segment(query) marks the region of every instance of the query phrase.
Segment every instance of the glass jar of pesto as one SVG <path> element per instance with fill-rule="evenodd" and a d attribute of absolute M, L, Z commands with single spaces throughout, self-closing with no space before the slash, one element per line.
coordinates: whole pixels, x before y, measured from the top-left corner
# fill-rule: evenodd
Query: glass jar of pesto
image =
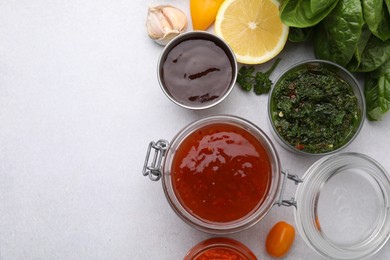
<path fill-rule="evenodd" d="M 332 62 L 321 60 L 309 60 L 297 64 L 286 71 L 276 80 L 269 96 L 268 108 L 269 120 L 273 134 L 282 146 L 297 153 L 322 155 L 334 153 L 349 145 L 359 133 L 364 121 L 365 102 L 363 93 L 357 81 L 352 74 L 342 67 Z"/>

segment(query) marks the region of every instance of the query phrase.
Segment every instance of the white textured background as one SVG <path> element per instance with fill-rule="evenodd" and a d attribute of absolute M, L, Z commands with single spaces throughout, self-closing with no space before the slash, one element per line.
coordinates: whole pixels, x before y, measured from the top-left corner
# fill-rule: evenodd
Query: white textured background
<path fill-rule="evenodd" d="M 166 98 L 159 87 L 156 75 L 157 58 L 163 49 L 148 38 L 144 27 L 148 5 L 169 3 L 181 8 L 189 15 L 189 0 L 156 1 L 132 0 L 67 0 L 0 0 L 0 259 L 181 259 L 191 247 L 210 236 L 191 228 L 181 221 L 170 208 L 163 194 L 161 183 L 153 183 L 141 173 L 148 141 L 164 138 L 170 140 L 185 125 L 200 117 L 220 113 L 236 115 L 250 120 L 269 134 L 266 111 L 267 97 L 244 93 L 236 87 L 228 98 L 218 106 L 205 111 L 195 112 L 178 107 Z M 365 153 L 374 158 L 390 171 L 389 149 L 390 143 L 390 114 L 382 122 L 374 123 L 366 122 L 359 137 L 345 150 Z M 264 243 L 266 233 L 275 222 L 282 220 L 294 223 L 292 208 L 273 208 L 266 218 L 249 230 L 230 236 L 249 246 L 260 259 L 271 259 L 265 254 Z M 295 62 L 314 57 L 309 44 L 288 44 L 281 55 L 282 61 L 272 78 Z M 284 150 L 276 144 L 284 168 L 300 175 L 318 158 L 298 156 Z M 287 259 L 320 259 L 304 243 L 298 235 Z M 390 259 L 390 246 L 386 245 L 374 259 Z M 293 194 L 295 187 L 290 185 L 287 192 Z M 264 64 L 258 69 L 266 69 L 271 64 Z"/>

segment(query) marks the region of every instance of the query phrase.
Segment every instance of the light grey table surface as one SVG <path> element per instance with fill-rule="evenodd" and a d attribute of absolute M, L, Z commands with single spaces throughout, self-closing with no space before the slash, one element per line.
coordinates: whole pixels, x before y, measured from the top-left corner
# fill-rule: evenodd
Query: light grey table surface
<path fill-rule="evenodd" d="M 148 4 L 171 4 L 181 8 L 189 16 L 189 1 L 95 0 L 74 1 L 2 0 L 0 4 L 0 260 L 32 259 L 181 259 L 192 246 L 212 236 L 193 229 L 180 220 L 170 208 L 164 196 L 160 182 L 152 182 L 141 174 L 148 141 L 164 138 L 170 140 L 182 127 L 199 118 L 214 114 L 230 114 L 249 119 L 270 135 L 266 114 L 267 97 L 244 93 L 237 86 L 226 100 L 214 108 L 197 112 L 180 108 L 167 99 L 159 87 L 156 75 L 156 64 L 162 48 L 148 38 L 145 28 L 145 22 Z M 389 171 L 390 119 L 390 114 L 380 122 L 366 122 L 359 136 L 345 151 L 362 152 L 374 158 Z M 264 240 L 269 229 L 276 221 L 283 220 L 294 223 L 293 208 L 273 208 L 261 222 L 246 231 L 228 236 L 244 243 L 261 259 L 271 259 L 264 251 Z M 275 79 L 280 72 L 297 62 L 314 57 L 310 44 L 288 44 L 280 55 L 282 61 L 271 78 Z M 300 175 L 319 158 L 300 156 L 290 153 L 275 143 L 284 168 Z M 287 259 L 321 259 L 303 241 L 299 234 Z M 390 246 L 386 245 L 373 259 L 390 259 Z M 267 63 L 257 68 L 264 71 L 271 65 Z M 286 191 L 293 194 L 295 188 L 291 184 Z"/>

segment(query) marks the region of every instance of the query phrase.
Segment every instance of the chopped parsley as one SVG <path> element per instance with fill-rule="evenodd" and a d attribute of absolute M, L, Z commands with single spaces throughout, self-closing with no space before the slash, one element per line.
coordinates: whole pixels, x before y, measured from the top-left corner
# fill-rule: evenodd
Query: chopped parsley
<path fill-rule="evenodd" d="M 241 67 L 237 76 L 237 82 L 243 90 L 248 92 L 252 90 L 253 87 L 254 94 L 259 95 L 268 93 L 272 85 L 272 81 L 269 78 L 271 74 L 277 66 L 280 61 L 280 58 L 277 58 L 274 62 L 270 69 L 265 72 L 259 71 L 255 73 L 255 68 L 252 66 L 245 66 Z"/>
<path fill-rule="evenodd" d="M 358 106 L 358 101 L 351 86 L 334 73 L 321 66 L 316 68 L 304 69 L 293 72 L 283 77 L 280 82 L 276 85 L 272 95 L 271 108 L 273 121 L 276 129 L 282 138 L 297 149 L 312 153 L 325 153 L 338 149 L 350 140 L 356 131 L 360 122 L 362 114 Z"/>

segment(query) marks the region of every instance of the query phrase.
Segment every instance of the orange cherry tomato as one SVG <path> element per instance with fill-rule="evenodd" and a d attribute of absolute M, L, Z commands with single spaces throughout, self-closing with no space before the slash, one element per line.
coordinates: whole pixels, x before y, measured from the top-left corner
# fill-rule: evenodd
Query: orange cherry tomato
<path fill-rule="evenodd" d="M 295 236 L 295 230 L 293 226 L 283 221 L 277 223 L 272 227 L 267 236 L 266 241 L 266 249 L 269 254 L 274 257 L 281 257 L 285 255 L 290 249 L 293 243 Z"/>
<path fill-rule="evenodd" d="M 218 11 L 221 5 L 224 1 L 225 0 L 190 0 L 190 11 L 194 30 L 206 30 L 215 20 Z"/>

